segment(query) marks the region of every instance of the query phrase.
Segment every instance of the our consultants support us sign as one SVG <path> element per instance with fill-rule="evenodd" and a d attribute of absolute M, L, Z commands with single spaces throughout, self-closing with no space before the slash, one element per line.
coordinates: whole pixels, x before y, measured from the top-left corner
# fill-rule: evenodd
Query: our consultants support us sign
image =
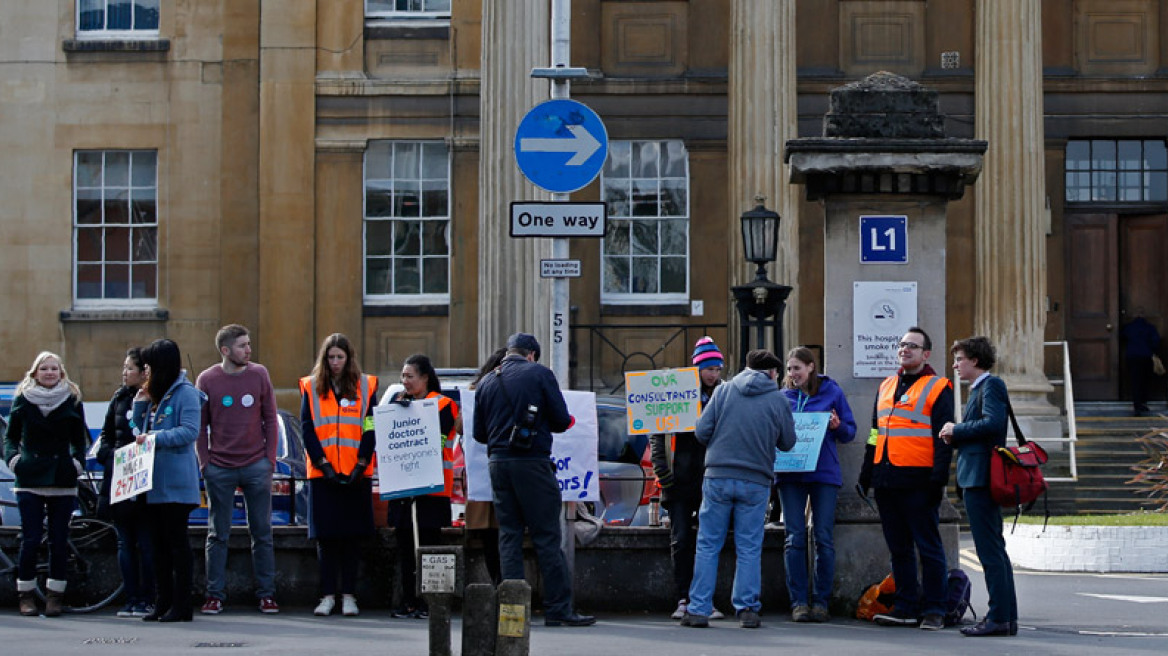
<path fill-rule="evenodd" d="M 858 378 L 883 378 L 895 374 L 900 365 L 897 356 L 897 345 L 907 329 L 917 324 L 917 282 L 864 282 L 858 281 L 854 283 L 853 310 L 853 377 Z"/>
<path fill-rule="evenodd" d="M 393 499 L 417 496 L 443 491 L 444 485 L 442 455 L 442 439 L 437 398 L 412 401 L 407 407 L 392 403 L 377 406 L 374 410 L 377 466 L 381 499 Z"/>
<path fill-rule="evenodd" d="M 694 430 L 700 413 L 700 381 L 697 367 L 688 368 L 626 372 L 625 379 L 627 392 L 626 401 L 629 434 L 686 432 Z"/>

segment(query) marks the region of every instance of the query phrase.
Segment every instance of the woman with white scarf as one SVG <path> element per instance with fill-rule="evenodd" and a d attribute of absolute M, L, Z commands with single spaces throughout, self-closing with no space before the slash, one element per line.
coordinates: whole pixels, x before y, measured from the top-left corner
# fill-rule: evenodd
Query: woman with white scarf
<path fill-rule="evenodd" d="M 28 616 L 38 615 L 39 611 L 35 595 L 37 551 L 41 542 L 47 515 L 50 560 L 44 615 L 52 618 L 61 614 L 66 583 L 69 523 L 76 503 L 78 477 L 82 471 L 89 438 L 78 386 L 70 380 L 60 357 L 48 351 L 39 354 L 17 388 L 4 441 L 3 457 L 15 476 L 15 489 L 21 519 L 22 537 L 19 556 L 17 585 L 20 614 Z"/>

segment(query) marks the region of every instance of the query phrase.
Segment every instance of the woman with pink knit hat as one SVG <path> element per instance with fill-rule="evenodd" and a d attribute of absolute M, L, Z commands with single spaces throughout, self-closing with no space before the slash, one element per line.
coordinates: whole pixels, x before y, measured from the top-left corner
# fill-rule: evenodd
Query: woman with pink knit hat
<path fill-rule="evenodd" d="M 704 476 L 705 449 L 692 432 L 672 434 L 655 434 L 650 437 L 652 463 L 661 489 L 661 504 L 669 513 L 671 532 L 670 546 L 674 577 L 680 600 L 672 618 L 679 619 L 684 616 L 688 605 L 688 593 L 693 574 L 698 515 L 702 500 L 702 484 Z M 720 384 L 724 361 L 723 355 L 710 336 L 703 336 L 695 344 L 691 363 L 699 369 L 701 403 L 704 408 L 715 388 Z M 715 608 L 709 619 L 720 619 L 725 616 Z"/>

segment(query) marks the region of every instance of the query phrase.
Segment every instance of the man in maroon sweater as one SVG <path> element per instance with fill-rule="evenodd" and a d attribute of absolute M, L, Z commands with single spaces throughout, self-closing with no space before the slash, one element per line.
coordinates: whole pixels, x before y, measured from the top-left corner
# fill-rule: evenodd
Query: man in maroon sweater
<path fill-rule="evenodd" d="M 196 443 L 199 462 L 203 472 L 209 508 L 208 531 L 205 550 L 206 566 L 206 599 L 202 609 L 203 614 L 219 614 L 226 596 L 226 565 L 235 489 L 243 491 L 251 542 L 253 570 L 260 612 L 277 613 L 279 608 L 274 599 L 275 562 L 271 525 L 271 483 L 276 460 L 278 432 L 275 397 L 268 372 L 262 365 L 250 362 L 251 346 L 247 328 L 233 323 L 219 330 L 215 340 L 223 361 L 203 371 L 196 381 L 196 387 L 208 396 L 202 410 L 201 430 Z"/>

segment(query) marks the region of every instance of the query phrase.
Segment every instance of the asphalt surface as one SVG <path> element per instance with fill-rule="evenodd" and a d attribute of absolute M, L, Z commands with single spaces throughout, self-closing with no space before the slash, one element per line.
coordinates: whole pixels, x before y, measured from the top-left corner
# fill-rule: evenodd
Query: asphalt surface
<path fill-rule="evenodd" d="M 548 628 L 536 623 L 532 629 L 531 654 L 577 655 L 632 654 L 637 656 L 728 655 L 773 655 L 779 651 L 807 656 L 818 654 L 1081 654 L 1085 656 L 1164 653 L 1168 630 L 1168 574 L 1131 575 L 1068 574 L 1015 571 L 1021 616 L 1019 636 L 1011 638 L 965 638 L 954 628 L 932 633 L 911 628 L 887 628 L 852 619 L 836 618 L 828 624 L 794 624 L 785 613 L 762 611 L 763 626 L 756 630 L 744 630 L 732 619 L 712 622 L 709 629 L 683 628 L 663 614 L 611 615 L 599 611 L 600 623 L 590 628 Z M 20 618 L 12 607 L 0 611 L 0 654 L 269 654 L 428 654 L 428 622 L 389 618 L 387 610 L 372 610 L 356 618 L 314 617 L 308 608 L 285 609 L 278 615 L 263 615 L 249 605 L 228 607 L 221 616 L 196 616 L 192 623 L 161 625 L 114 617 L 112 608 L 96 614 L 53 618 Z M 987 604 L 980 572 L 965 539 L 961 562 L 974 584 L 973 605 L 981 613 Z M 454 619 L 452 642 L 456 655 L 460 650 L 460 623 Z"/>

